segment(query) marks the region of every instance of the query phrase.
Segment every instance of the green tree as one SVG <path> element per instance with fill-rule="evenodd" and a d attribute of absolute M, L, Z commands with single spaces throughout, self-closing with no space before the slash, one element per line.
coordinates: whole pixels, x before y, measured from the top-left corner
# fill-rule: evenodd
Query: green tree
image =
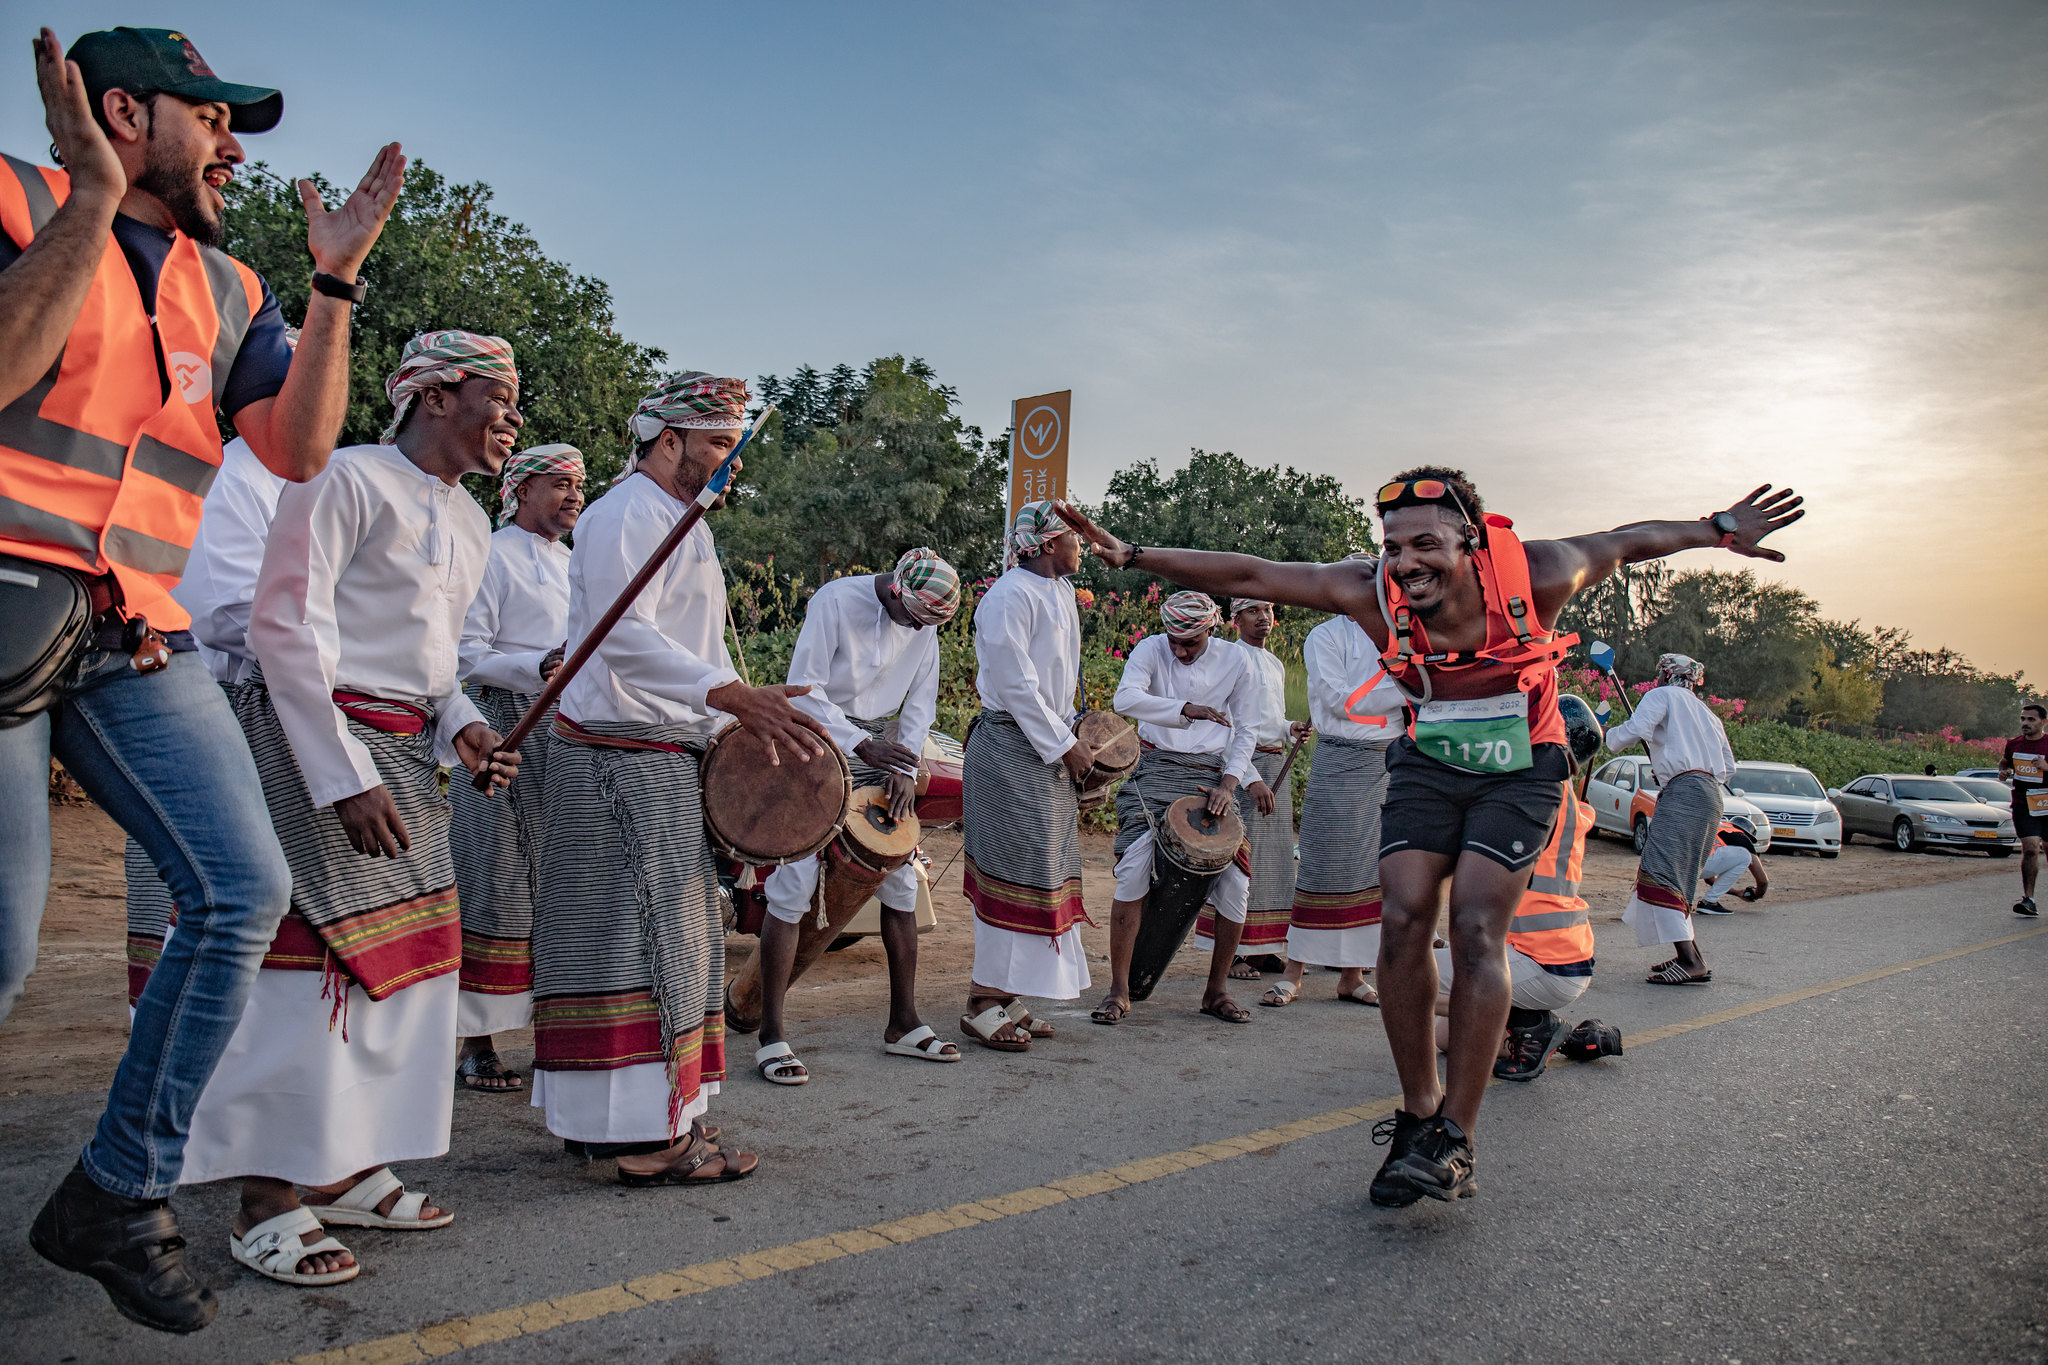
<path fill-rule="evenodd" d="M 1650 659 L 1664 652 L 1682 652 L 1706 664 L 1709 691 L 1722 696 L 1744 698 L 1762 714 L 1773 714 L 1810 683 L 1819 649 L 1812 633 L 1819 620 L 1816 602 L 1796 587 L 1762 582 L 1750 570 L 1737 573 L 1702 570 L 1676 574 L 1660 597 L 1655 619 L 1643 633 L 1642 646 Z"/>
<path fill-rule="evenodd" d="M 1807 720 L 1829 728 L 1864 727 L 1875 721 L 1883 701 L 1884 685 L 1872 674 L 1868 663 L 1841 665 L 1832 646 L 1822 645 L 1809 686 L 1795 698 Z"/>
<path fill-rule="evenodd" d="M 1000 560 L 1005 445 L 989 441 L 957 416 L 957 396 L 922 359 L 881 356 L 858 372 L 843 364 L 826 375 L 806 365 L 787 379 L 762 376 L 759 393 L 779 410 L 746 455 L 744 472 L 717 530 L 721 545 L 732 557 L 764 563 L 777 556 L 788 571 L 820 583 L 839 572 L 888 569 L 905 549 L 928 544 L 970 578 L 993 572 Z"/>
<path fill-rule="evenodd" d="M 1231 452 L 1210 453 L 1195 448 L 1187 466 L 1163 477 L 1156 460 L 1143 460 L 1112 474 L 1098 520 L 1116 534 L 1136 543 L 1249 553 L 1280 561 L 1331 562 L 1374 547 L 1367 500 L 1348 496 L 1335 476 L 1303 474 L 1288 466 L 1256 467 Z M 1092 557 L 1086 558 L 1077 580 L 1096 591 L 1140 592 L 1155 579 L 1138 569 L 1111 570 Z"/>
<path fill-rule="evenodd" d="M 407 341 L 423 331 L 456 328 L 503 336 L 512 343 L 521 375 L 522 445 L 566 441 L 584 451 L 595 488 L 622 468 L 627 420 L 638 400 L 658 382 L 663 352 L 625 340 L 617 331 L 609 286 L 548 257 L 528 229 L 491 210 L 492 190 L 482 183 L 456 185 L 421 162 L 413 162 L 392 216 L 361 272 L 369 292 L 353 317 L 349 406 L 341 444 L 377 441 L 392 411 L 382 388 Z M 228 185 L 225 249 L 267 278 L 289 322 L 303 320 L 310 289 L 311 261 L 306 249 L 303 207 L 292 185 L 256 162 Z M 470 490 L 495 513 L 495 483 L 473 478 Z M 338 203 L 343 194 L 316 175 L 328 203 Z"/>

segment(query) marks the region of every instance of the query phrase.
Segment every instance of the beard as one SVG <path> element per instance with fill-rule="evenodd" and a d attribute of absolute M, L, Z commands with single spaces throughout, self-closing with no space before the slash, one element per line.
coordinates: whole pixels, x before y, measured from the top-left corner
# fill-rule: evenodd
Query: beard
<path fill-rule="evenodd" d="M 153 127 L 143 171 L 134 182 L 135 187 L 149 193 L 165 205 L 179 231 L 202 246 L 217 247 L 223 237 L 224 223 L 213 202 L 212 193 L 203 178 L 210 165 L 197 158 L 181 159 L 168 146 L 154 142 Z"/>

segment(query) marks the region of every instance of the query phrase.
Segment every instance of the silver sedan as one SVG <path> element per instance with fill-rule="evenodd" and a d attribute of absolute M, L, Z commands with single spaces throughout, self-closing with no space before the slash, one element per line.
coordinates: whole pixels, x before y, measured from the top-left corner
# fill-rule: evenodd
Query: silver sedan
<path fill-rule="evenodd" d="M 1914 851 L 1931 846 L 1977 848 L 1994 857 L 2008 857 L 2018 842 L 2011 813 L 1986 805 L 1949 779 L 1908 774 L 1866 775 L 1827 795 L 1842 814 L 1844 845 L 1860 834 L 1880 839 L 1901 851 Z"/>

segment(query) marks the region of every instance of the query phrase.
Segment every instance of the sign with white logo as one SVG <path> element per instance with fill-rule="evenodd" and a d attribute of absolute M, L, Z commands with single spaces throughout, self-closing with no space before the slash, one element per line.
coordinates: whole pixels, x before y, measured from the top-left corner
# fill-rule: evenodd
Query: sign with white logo
<path fill-rule="evenodd" d="M 1018 399 L 1013 403 L 1009 482 L 1006 506 L 1006 525 L 1013 520 L 1018 508 L 1033 501 L 1067 498 L 1068 448 L 1071 390 Z"/>
<path fill-rule="evenodd" d="M 166 361 L 172 381 L 177 384 L 182 398 L 188 403 L 212 402 L 212 375 L 209 363 L 204 359 L 189 352 L 177 351 L 169 354 Z"/>

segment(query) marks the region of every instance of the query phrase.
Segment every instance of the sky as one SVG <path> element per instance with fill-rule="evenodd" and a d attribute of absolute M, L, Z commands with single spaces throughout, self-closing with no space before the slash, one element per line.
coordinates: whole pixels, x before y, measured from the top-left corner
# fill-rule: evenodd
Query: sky
<path fill-rule="evenodd" d="M 1775 539 L 1783 566 L 1693 551 L 1677 567 L 1751 568 L 1809 591 L 1830 617 L 1903 627 L 1992 669 L 2048 673 L 2048 8 L 2035 0 L 1868 3 L 971 4 L 273 5 L 0 2 L 17 39 L 17 78 L 0 85 L 0 148 L 40 161 L 46 143 L 25 40 L 45 21 L 64 39 L 115 23 L 181 27 L 225 78 L 283 88 L 284 122 L 246 147 L 278 171 L 353 181 L 387 139 L 459 181 L 484 180 L 554 256 L 611 284 L 623 333 L 666 350 L 675 365 L 751 377 L 899 353 L 927 358 L 983 429 L 1002 430 L 1011 398 L 1071 387 L 1074 490 L 1096 498 L 1114 469 L 1147 457 L 1174 468 L 1194 446 L 1339 477 L 1358 496 L 1421 460 L 1459 464 L 1526 537 L 1569 534 L 1652 517 L 1702 517 L 1766 482 L 1797 487 L 1810 515 Z"/>

